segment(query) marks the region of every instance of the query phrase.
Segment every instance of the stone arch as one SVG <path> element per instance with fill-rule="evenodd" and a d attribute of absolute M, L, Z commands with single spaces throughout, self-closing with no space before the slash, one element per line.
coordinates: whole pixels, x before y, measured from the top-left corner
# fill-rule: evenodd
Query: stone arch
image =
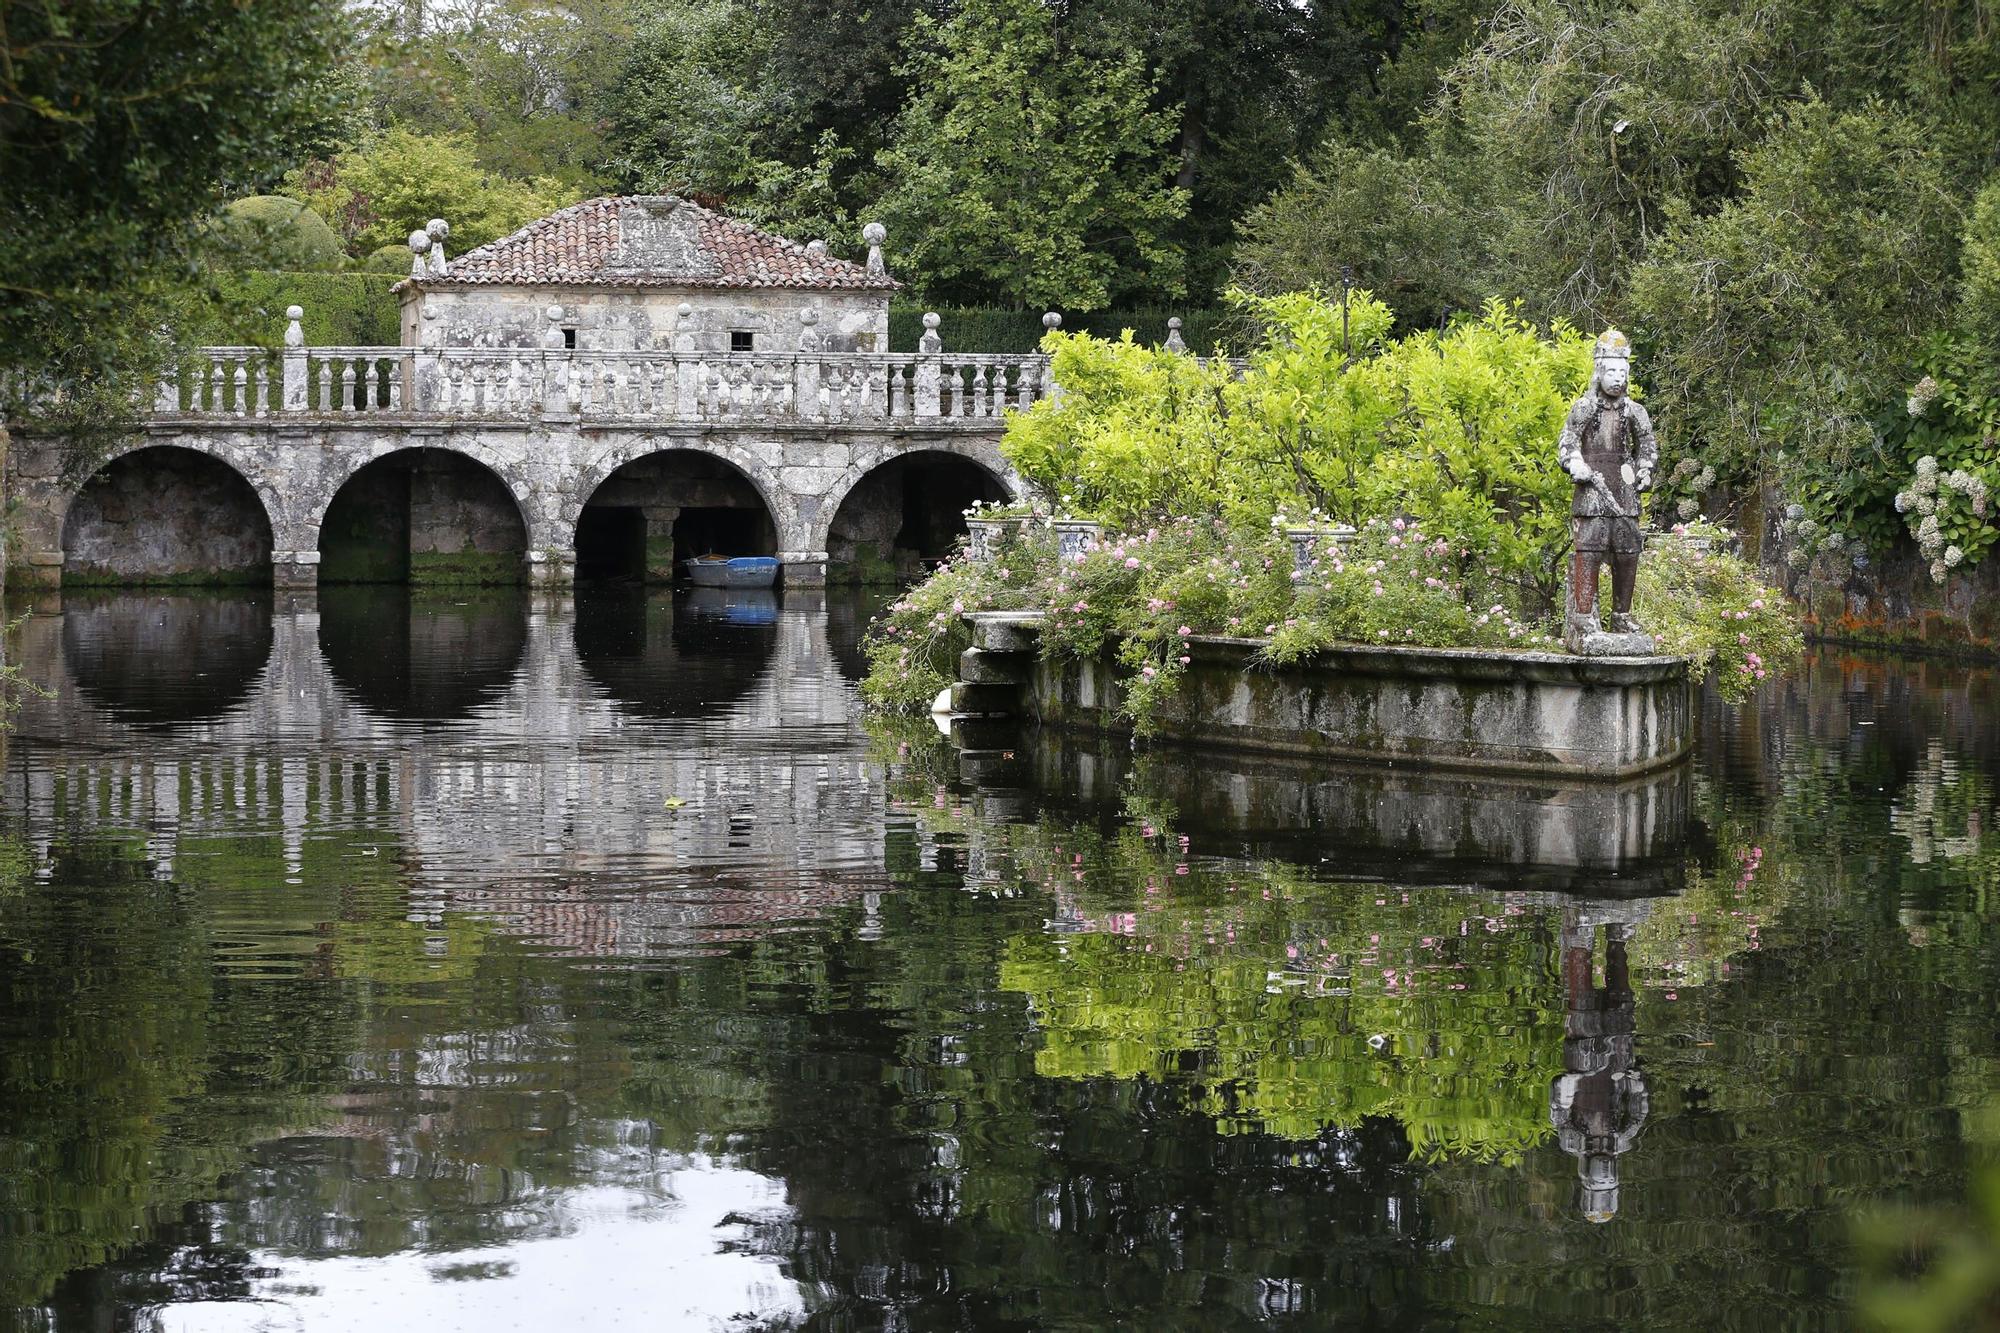
<path fill-rule="evenodd" d="M 969 443 L 873 451 L 859 457 L 827 498 L 820 549 L 827 551 L 829 582 L 891 583 L 907 581 L 949 554 L 966 529 L 962 513 L 974 500 L 991 503 L 1016 498 L 1021 486 L 992 447 Z"/>
<path fill-rule="evenodd" d="M 501 585 L 527 582 L 532 520 L 515 487 L 493 464 L 467 449 L 418 446 L 377 450 L 344 471 L 335 484 L 325 486 L 309 522 L 322 583 L 406 583 L 422 585 Z"/>
<path fill-rule="evenodd" d="M 275 535 L 283 511 L 274 493 L 255 482 L 225 451 L 175 444 L 138 443 L 114 453 L 77 488 L 62 497 L 61 512 L 55 518 L 65 584 L 134 585 L 270 584 Z"/>
<path fill-rule="evenodd" d="M 579 579 L 610 577 L 649 582 L 671 582 L 680 560 L 712 551 L 728 555 L 778 555 L 796 526 L 775 474 L 747 449 L 648 440 L 609 452 L 581 476 L 565 509 Z"/>

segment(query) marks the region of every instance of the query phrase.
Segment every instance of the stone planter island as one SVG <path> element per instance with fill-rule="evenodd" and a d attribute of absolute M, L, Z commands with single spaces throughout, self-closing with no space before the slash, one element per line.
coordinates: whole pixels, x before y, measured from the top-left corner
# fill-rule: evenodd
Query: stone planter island
<path fill-rule="evenodd" d="M 1589 657 L 1561 653 L 1340 645 L 1283 668 L 1256 664 L 1260 640 L 1194 635 L 1183 686 L 1161 722 L 1160 741 L 1250 752 L 1452 770 L 1585 779 L 1620 779 L 1664 768 L 1687 758 L 1693 742 L 1689 663 L 1679 656 Z M 1057 728 L 1096 733 L 1129 731 L 1119 712 L 1125 674 L 1110 645 L 1094 661 L 1052 662 L 1040 658 L 1038 613 L 970 613 L 974 645 L 961 658 L 953 709 L 972 717 L 1014 717 Z"/>

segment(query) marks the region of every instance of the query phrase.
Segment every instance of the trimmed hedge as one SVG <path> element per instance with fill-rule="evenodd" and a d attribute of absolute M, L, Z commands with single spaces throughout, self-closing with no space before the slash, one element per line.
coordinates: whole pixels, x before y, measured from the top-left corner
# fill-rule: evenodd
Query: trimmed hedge
<path fill-rule="evenodd" d="M 301 325 L 308 345 L 394 346 L 400 342 L 399 304 L 391 289 L 399 275 L 357 272 L 332 273 L 260 271 L 210 274 L 218 299 L 205 313 L 197 341 L 282 347 L 286 321 L 283 313 L 290 304 L 301 305 L 306 312 Z"/>
<path fill-rule="evenodd" d="M 1237 312 L 1225 308 L 1183 309 L 1164 307 L 1137 307 L 1062 314 L 1064 332 L 1085 332 L 1115 340 L 1123 329 L 1130 328 L 1139 342 L 1157 344 L 1165 341 L 1168 318 L 1178 315 L 1183 321 L 1182 335 L 1192 352 L 1212 355 L 1218 341 L 1242 343 L 1241 331 L 1235 327 Z M 941 321 L 939 331 L 946 352 L 995 353 L 1025 353 L 1037 350 L 1043 332 L 1042 311 L 988 307 L 935 307 Z M 891 307 L 889 339 L 892 351 L 915 351 L 922 332 L 922 306 Z"/>

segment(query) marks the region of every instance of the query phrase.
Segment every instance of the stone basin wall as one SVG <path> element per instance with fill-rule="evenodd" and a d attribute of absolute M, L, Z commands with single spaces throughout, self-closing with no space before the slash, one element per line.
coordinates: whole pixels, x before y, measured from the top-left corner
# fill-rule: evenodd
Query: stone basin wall
<path fill-rule="evenodd" d="M 1339 647 L 1280 670 L 1254 666 L 1258 641 L 1197 636 L 1191 640 L 1184 686 L 1161 727 L 1161 740 L 1252 752 L 1502 773 L 1617 779 L 1668 767 L 1690 754 L 1693 735 L 1688 663 L 1674 657 L 1584 658 L 1565 654 L 1407 648 Z M 1116 713 L 1122 698 L 1122 671 L 1109 649 L 1093 662 L 1047 664 L 1034 653 L 1039 627 L 1034 617 L 974 615 L 974 648 L 963 657 L 954 705 L 965 712 L 1018 713 L 1048 726 L 1097 732 L 1129 730 Z"/>

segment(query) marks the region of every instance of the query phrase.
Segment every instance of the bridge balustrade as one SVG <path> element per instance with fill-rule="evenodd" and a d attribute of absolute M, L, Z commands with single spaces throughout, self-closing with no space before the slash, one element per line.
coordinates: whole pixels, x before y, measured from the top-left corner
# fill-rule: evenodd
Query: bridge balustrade
<path fill-rule="evenodd" d="M 273 350 L 255 347 L 201 347 L 157 386 L 155 417 L 206 419 L 378 415 L 413 417 L 708 423 L 758 421 L 865 425 L 903 422 L 991 424 L 1056 393 L 1047 356 L 1036 354 L 735 353 L 723 355 L 665 351 L 596 351 L 488 348 L 320 347 Z"/>

